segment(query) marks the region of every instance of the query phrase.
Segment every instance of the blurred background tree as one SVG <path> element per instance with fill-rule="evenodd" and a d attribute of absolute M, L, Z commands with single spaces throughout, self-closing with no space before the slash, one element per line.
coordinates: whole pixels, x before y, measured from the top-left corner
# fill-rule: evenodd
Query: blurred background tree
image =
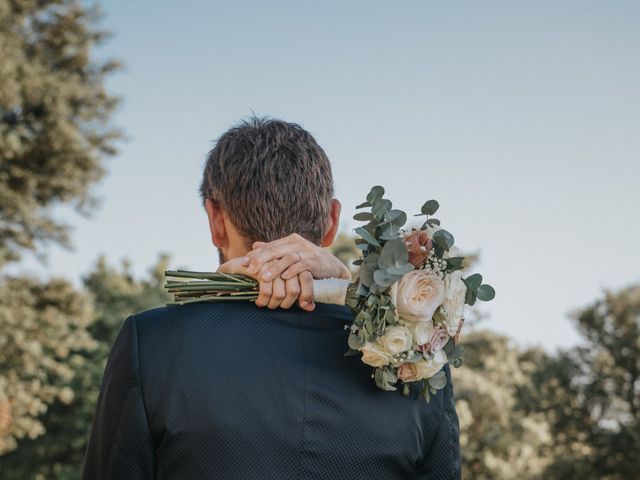
<path fill-rule="evenodd" d="M 53 217 L 51 209 L 58 205 L 72 203 L 78 212 L 86 215 L 97 201 L 89 194 L 89 188 L 104 175 L 103 157 L 114 153 L 114 143 L 121 134 L 109 124 L 109 118 L 118 101 L 104 89 L 104 78 L 119 67 L 116 61 L 96 61 L 91 49 L 105 39 L 106 33 L 95 27 L 97 11 L 87 8 L 83 2 L 70 0 L 0 0 L 0 117 L 0 266 L 19 259 L 22 251 L 35 251 L 37 247 L 51 242 L 70 247 L 69 226 L 62 224 Z"/>
<path fill-rule="evenodd" d="M 82 279 L 86 291 L 76 292 L 67 286 L 67 294 L 81 298 L 85 303 L 80 304 L 92 306 L 91 315 L 77 315 L 70 311 L 59 313 L 59 320 L 48 329 L 34 321 L 30 330 L 42 342 L 47 341 L 46 345 L 59 345 L 61 333 L 65 332 L 65 344 L 69 344 L 73 337 L 67 338 L 71 322 L 83 321 L 81 340 L 91 344 L 85 348 L 78 349 L 64 366 L 71 371 L 57 383 L 45 378 L 41 383 L 49 396 L 38 404 L 38 409 L 28 416 L 20 411 L 13 411 L 13 417 L 18 419 L 18 425 L 25 425 L 32 429 L 19 444 L 17 449 L 0 458 L 0 479 L 15 480 L 41 478 L 67 480 L 78 479 L 104 369 L 112 344 L 123 322 L 130 314 L 164 304 L 168 297 L 163 288 L 164 272 L 168 267 L 169 257 L 161 254 L 156 264 L 150 269 L 148 278 L 138 279 L 132 278 L 127 261 L 118 269 L 108 265 L 104 257 L 100 257 L 92 270 Z M 51 361 L 41 356 L 32 361 L 33 368 L 41 371 Z M 12 437 L 2 433 L 0 424 L 0 442 L 17 437 L 25 437 L 20 432 Z M 11 325 L 7 332 L 14 329 L 22 335 L 23 329 Z M 14 315 L 9 318 L 19 319 L 22 324 L 24 320 Z M 32 312 L 37 310 L 30 306 L 27 311 Z M 4 317 L 0 308 L 0 323 Z M 0 365 L 5 362 L 0 354 Z M 16 447 L 14 440 L 9 449 Z M 15 379 L 8 385 L 16 385 Z M 59 394 L 56 398 L 50 390 Z"/>
<path fill-rule="evenodd" d="M 106 33 L 96 28 L 97 12 L 80 1 L 58 0 L 42 1 L 20 0 L 0 0 L 0 203 L 0 268 L 17 261 L 26 250 L 43 259 L 46 245 L 52 243 L 70 248 L 69 227 L 54 219 L 52 208 L 71 204 L 79 214 L 87 215 L 98 202 L 90 195 L 90 187 L 104 175 L 103 160 L 114 152 L 114 143 L 121 134 L 109 124 L 110 116 L 118 101 L 104 89 L 104 78 L 119 67 L 115 61 L 96 61 L 91 49 L 106 38 Z M 88 327 L 100 317 L 89 292 L 76 290 L 68 280 L 54 278 L 48 281 L 26 276 L 9 276 L 0 270 L 0 456 L 0 478 L 64 478 L 59 467 L 67 450 L 81 451 L 85 443 L 88 420 L 77 407 L 88 399 L 93 403 L 101 374 L 89 373 L 102 367 L 95 360 L 104 357 L 104 349 Z M 75 456 L 73 469 L 77 472 L 80 456 Z"/>
<path fill-rule="evenodd" d="M 463 339 L 465 353 L 463 366 L 452 370 L 454 389 L 461 430 L 461 447 L 463 458 L 463 478 L 482 480 L 518 478 L 524 480 L 540 478 L 549 462 L 550 447 L 552 443 L 549 424 L 545 416 L 538 412 L 529 412 L 520 405 L 519 398 L 523 389 L 531 390 L 531 376 L 541 358 L 545 358 L 544 352 L 537 350 L 522 351 L 513 345 L 508 338 L 490 331 L 471 331 L 465 333 Z"/>
<path fill-rule="evenodd" d="M 635 285 L 616 292 L 606 292 L 603 298 L 575 314 L 574 319 L 585 341 L 581 346 L 544 359 L 532 375 L 533 389 L 528 411 L 544 413 L 549 421 L 554 442 L 553 459 L 544 478 L 555 479 L 571 478 L 619 480 L 640 478 L 640 401 L 640 286 Z"/>

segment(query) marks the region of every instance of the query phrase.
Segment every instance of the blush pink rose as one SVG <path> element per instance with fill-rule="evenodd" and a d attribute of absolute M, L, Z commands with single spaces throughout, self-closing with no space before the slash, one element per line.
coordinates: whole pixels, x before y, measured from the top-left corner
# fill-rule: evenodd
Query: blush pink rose
<path fill-rule="evenodd" d="M 424 351 L 429 353 L 433 353 L 443 349 L 449 339 L 448 331 L 441 326 L 437 326 L 439 327 L 434 328 L 428 343 L 423 347 Z"/>
<path fill-rule="evenodd" d="M 406 382 L 410 382 L 419 380 L 417 369 L 415 363 L 402 363 L 398 369 L 398 377 L 401 381 Z"/>
<path fill-rule="evenodd" d="M 432 247 L 432 241 L 426 231 L 422 230 L 414 230 L 403 238 L 409 254 L 409 262 L 415 267 L 419 267 L 427 257 Z"/>

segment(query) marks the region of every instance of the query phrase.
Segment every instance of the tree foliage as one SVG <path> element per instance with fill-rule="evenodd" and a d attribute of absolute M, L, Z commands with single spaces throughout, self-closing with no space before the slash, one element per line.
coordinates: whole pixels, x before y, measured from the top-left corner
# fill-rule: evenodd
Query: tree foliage
<path fill-rule="evenodd" d="M 457 409 L 461 425 L 461 447 L 463 458 L 463 478 L 478 480 L 511 479 L 518 478 L 523 480 L 539 478 L 549 462 L 548 455 L 552 440 L 547 419 L 538 412 L 528 412 L 521 407 L 520 400 L 523 391 L 530 388 L 530 376 L 540 358 L 544 358 L 545 354 L 538 350 L 522 351 L 512 344 L 507 337 L 488 331 L 465 333 L 461 340 L 465 348 L 465 362 L 461 368 L 452 370 Z"/>
<path fill-rule="evenodd" d="M 92 270 L 83 279 L 85 291 L 76 293 L 68 284 L 58 287 L 65 294 L 49 295 L 38 303 L 23 301 L 25 314 L 33 315 L 47 305 L 49 318 L 56 321 L 46 329 L 42 314 L 28 324 L 29 349 L 49 351 L 48 345 L 54 345 L 57 351 L 64 347 L 69 353 L 66 361 L 62 362 L 63 373 L 40 379 L 41 393 L 27 397 L 23 394 L 15 396 L 16 386 L 27 385 L 23 389 L 32 388 L 32 375 L 26 375 L 22 365 L 28 361 L 37 371 L 54 361 L 42 355 L 27 361 L 22 350 L 8 350 L 5 356 L 8 365 L 20 362 L 9 376 L 0 366 L 0 381 L 7 377 L 5 396 L 14 408 L 5 412 L 14 433 L 11 437 L 0 428 L 0 446 L 5 445 L 4 453 L 16 447 L 15 438 L 19 439 L 18 448 L 0 458 L 0 478 L 8 480 L 21 480 L 41 477 L 62 480 L 78 479 L 106 361 L 115 337 L 126 317 L 133 313 L 164 304 L 169 298 L 163 287 L 164 272 L 168 267 L 168 257 L 162 254 L 145 279 L 136 279 L 129 270 L 129 264 L 125 261 L 120 269 L 108 265 L 104 257 L 100 257 Z M 0 328 L 4 318 L 20 319 L 16 305 L 6 305 L 7 318 L 0 302 Z M 24 319 L 18 324 L 13 324 L 6 330 L 12 332 L 13 337 L 25 335 Z M 11 284 L 20 291 L 25 289 L 25 284 Z M 79 324 L 72 336 L 70 331 L 74 321 Z M 18 297 L 32 299 L 25 292 Z M 5 358 L 0 354 L 0 365 L 4 364 Z M 45 288 L 52 289 L 52 284 L 46 284 Z M 39 299 L 43 295 L 31 295 Z M 0 290 L 3 299 L 5 290 Z"/>
<path fill-rule="evenodd" d="M 528 406 L 530 411 L 538 410 L 546 415 L 550 422 L 555 443 L 553 460 L 544 478 L 555 479 L 571 478 L 619 480 L 640 478 L 640 412 L 640 286 L 632 286 L 617 292 L 608 292 L 600 299 L 576 314 L 574 319 L 585 340 L 583 345 L 546 359 L 532 376 L 539 400 Z"/>
<path fill-rule="evenodd" d="M 49 405 L 57 402 L 68 405 L 72 403 L 77 393 L 71 386 L 78 373 L 88 367 L 87 355 L 97 348 L 97 343 L 86 329 L 94 316 L 89 296 L 75 290 L 65 279 L 55 279 L 44 283 L 32 278 L 5 277 L 0 282 L 0 455 L 16 448 L 17 442 L 24 438 L 35 439 L 47 431 L 42 418 Z"/>
<path fill-rule="evenodd" d="M 89 193 L 90 186 L 104 175 L 103 156 L 114 153 L 114 142 L 120 134 L 109 125 L 109 118 L 118 100 L 105 90 L 104 78 L 119 66 L 114 61 L 96 61 L 91 49 L 105 38 L 106 33 L 95 28 L 96 13 L 79 0 L 0 0 L 0 139 L 0 266 L 19 259 L 22 252 L 53 241 L 69 247 L 68 227 L 55 219 L 51 212 L 52 207 L 73 202 L 78 212 L 87 214 L 96 201 Z"/>

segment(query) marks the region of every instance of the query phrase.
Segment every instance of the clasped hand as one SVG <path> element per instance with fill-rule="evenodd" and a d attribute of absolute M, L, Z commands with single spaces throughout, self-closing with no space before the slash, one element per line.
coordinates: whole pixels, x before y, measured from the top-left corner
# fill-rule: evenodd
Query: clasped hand
<path fill-rule="evenodd" d="M 255 302 L 259 307 L 278 308 L 289 308 L 297 303 L 300 308 L 307 311 L 313 311 L 315 307 L 313 299 L 313 278 L 340 278 L 350 280 L 351 276 L 349 271 L 340 260 L 324 249 L 295 233 L 281 239 L 270 242 L 255 242 L 252 246 L 252 250 L 242 257 L 232 259 L 221 265 L 218 271 L 230 274 L 244 274 L 259 281 L 259 295 Z"/>

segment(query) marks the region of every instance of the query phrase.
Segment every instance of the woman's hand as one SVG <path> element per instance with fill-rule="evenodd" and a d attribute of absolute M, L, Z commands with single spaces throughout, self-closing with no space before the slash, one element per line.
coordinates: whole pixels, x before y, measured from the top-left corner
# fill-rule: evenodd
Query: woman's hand
<path fill-rule="evenodd" d="M 280 308 L 288 309 L 297 301 L 299 307 L 304 310 L 308 311 L 312 311 L 316 308 L 313 299 L 313 277 L 311 273 L 307 271 L 303 271 L 291 278 L 284 280 L 279 277 L 271 281 L 261 281 L 258 275 L 252 274 L 242 264 L 242 258 L 235 258 L 226 262 L 219 267 L 218 271 L 223 273 L 232 274 L 240 274 L 247 275 L 259 281 L 259 295 L 255 302 L 260 307 L 267 307 L 271 309 Z"/>
<path fill-rule="evenodd" d="M 338 278 L 351 280 L 350 272 L 343 263 L 329 252 L 309 241 L 297 234 L 293 234 L 283 238 L 268 243 L 260 242 L 254 242 L 252 251 L 247 254 L 241 262 L 242 266 L 246 268 L 250 275 L 262 281 L 268 282 L 279 277 L 285 280 L 291 279 L 302 272 L 307 271 L 315 278 Z"/>

